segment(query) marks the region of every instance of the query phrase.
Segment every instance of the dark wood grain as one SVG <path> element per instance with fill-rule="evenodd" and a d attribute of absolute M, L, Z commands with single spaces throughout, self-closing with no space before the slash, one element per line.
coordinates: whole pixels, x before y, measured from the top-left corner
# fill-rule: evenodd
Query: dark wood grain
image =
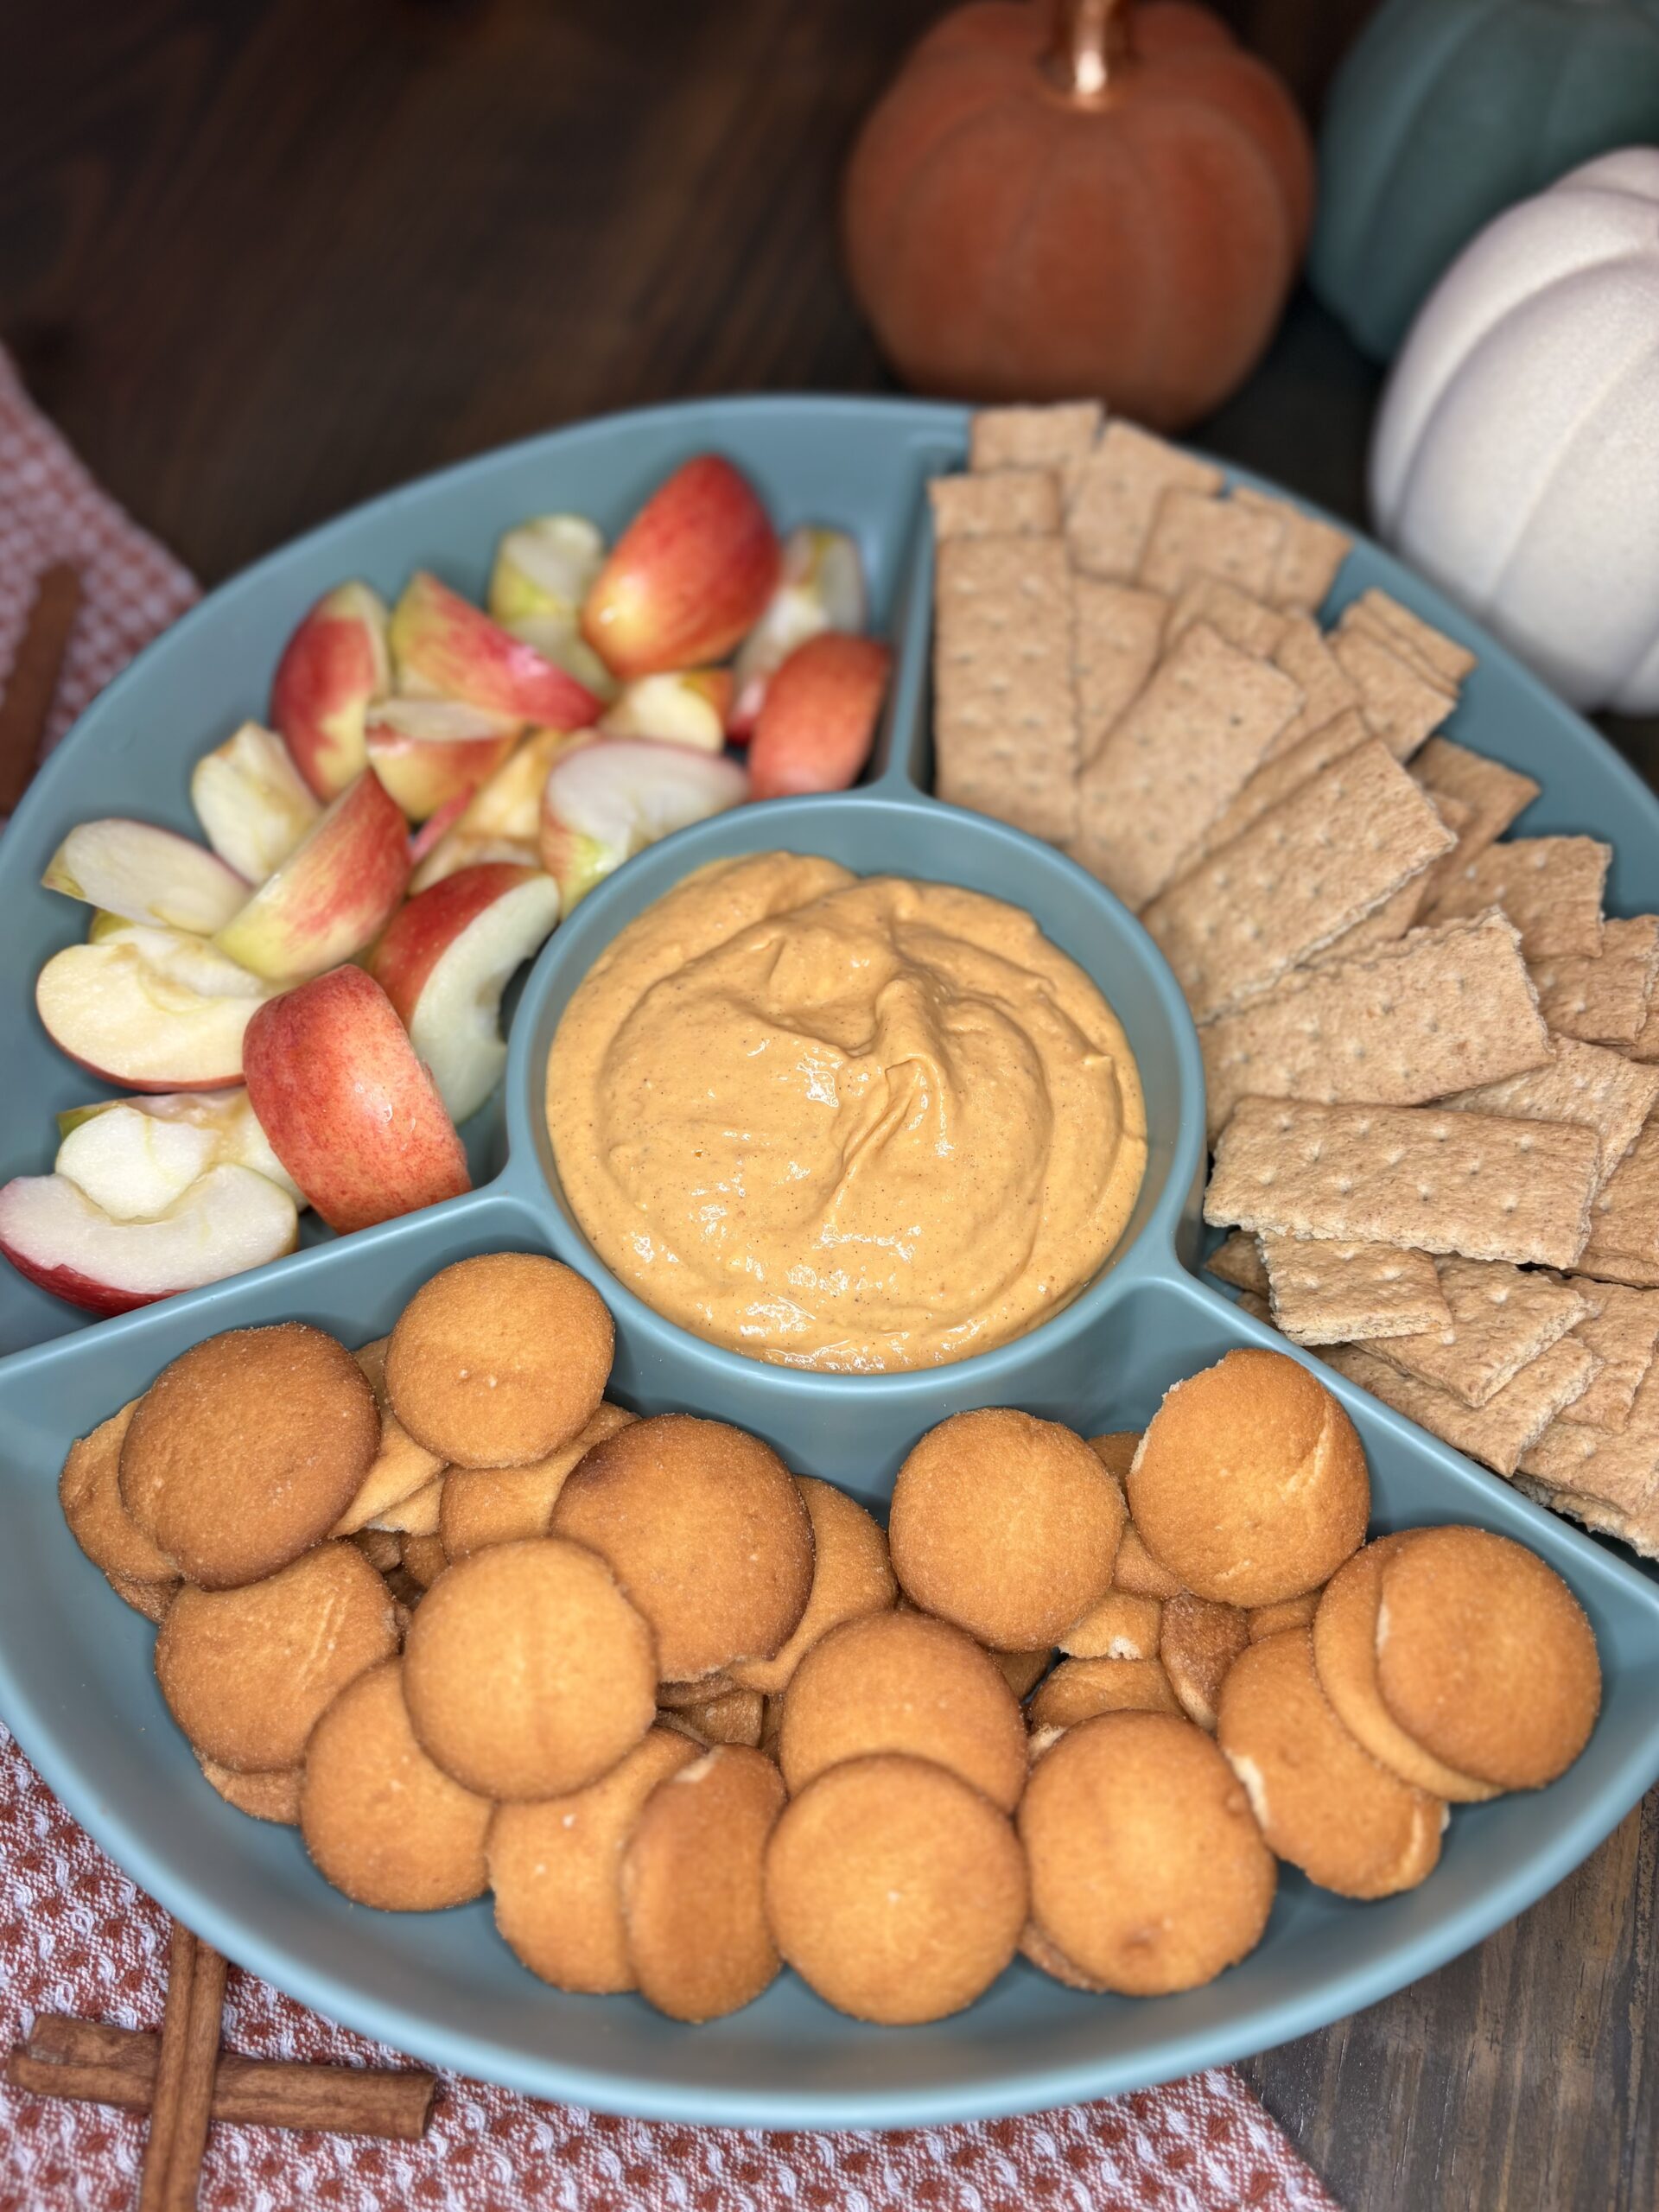
<path fill-rule="evenodd" d="M 716 389 L 881 389 L 885 374 L 840 279 L 832 216 L 836 175 L 859 116 L 937 8 L 936 0 L 10 0 L 0 11 L 0 334 L 97 474 L 208 582 L 359 497 L 479 448 L 601 409 Z M 1251 2079 L 1352 2212 L 1624 2212 L 1659 2202 L 1653 1904 L 1659 1868 L 1659 1803 L 1651 1799 L 1569 1882 L 1478 1951 L 1350 2023 L 1252 2062 Z M 1198 434 L 1204 441 L 1357 518 L 1376 378 L 1316 306 L 1300 297 L 1259 374 Z M 1224 11 L 1313 106 L 1372 0 L 1233 0 Z M 1653 729 L 1616 732 L 1639 766 L 1659 767 Z"/>

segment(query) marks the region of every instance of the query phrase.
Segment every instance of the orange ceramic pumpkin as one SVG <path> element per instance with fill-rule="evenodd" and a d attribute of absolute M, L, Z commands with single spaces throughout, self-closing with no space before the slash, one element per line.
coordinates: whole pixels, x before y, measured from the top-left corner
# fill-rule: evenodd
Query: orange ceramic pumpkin
<path fill-rule="evenodd" d="M 1184 1 L 977 0 L 949 14 L 919 43 L 865 124 L 845 177 L 844 240 L 851 281 L 887 353 L 907 383 L 929 391 L 983 399 L 1039 399 L 1090 394 L 1155 427 L 1177 428 L 1212 407 L 1247 374 L 1269 339 L 1298 266 L 1312 212 L 1313 160 L 1306 131 L 1284 86 L 1208 10 Z"/>

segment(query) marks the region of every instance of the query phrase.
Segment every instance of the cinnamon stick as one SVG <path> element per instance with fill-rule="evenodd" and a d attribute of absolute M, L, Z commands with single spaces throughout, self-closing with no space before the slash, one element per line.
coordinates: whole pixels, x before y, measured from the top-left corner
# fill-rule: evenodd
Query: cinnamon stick
<path fill-rule="evenodd" d="M 0 709 L 0 815 L 14 810 L 33 775 L 80 598 L 80 577 L 73 565 L 65 561 L 46 569 L 38 580 L 37 592 L 16 653 Z"/>
<path fill-rule="evenodd" d="M 429 2123 L 436 2088 L 435 2076 L 418 2070 L 337 2067 L 257 2059 L 223 2051 L 216 2070 L 211 2113 L 215 2121 L 296 2130 L 313 2129 L 409 2141 L 419 2140 Z M 12 2051 L 5 2076 L 11 2086 L 37 2093 L 142 2110 L 151 2105 L 160 2043 L 156 2034 L 53 2015 L 37 2017 L 25 2047 Z"/>
<path fill-rule="evenodd" d="M 185 2042 L 182 2073 L 161 2202 L 163 2212 L 194 2212 L 208 2131 L 220 2037 L 226 1964 L 222 1955 L 198 1940 Z"/>
<path fill-rule="evenodd" d="M 190 2018 L 199 1948 L 196 1937 L 179 1922 L 172 1922 L 168 1978 L 149 2128 L 142 2171 L 138 2212 L 168 2212 L 167 2200 L 168 2174 L 184 2089 Z"/>

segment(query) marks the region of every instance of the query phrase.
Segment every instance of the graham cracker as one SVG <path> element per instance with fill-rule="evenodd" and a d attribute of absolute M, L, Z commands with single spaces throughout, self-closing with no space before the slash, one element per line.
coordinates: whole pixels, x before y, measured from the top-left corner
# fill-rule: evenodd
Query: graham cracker
<path fill-rule="evenodd" d="M 1128 582 L 1135 580 L 1160 498 L 1172 486 L 1205 493 L 1218 491 L 1224 480 L 1221 470 L 1185 454 L 1154 435 L 1121 421 L 1109 421 L 1093 451 L 1076 465 L 1068 488 L 1065 533 L 1071 560 L 1086 575 Z"/>
<path fill-rule="evenodd" d="M 1560 1278 L 1583 1296 L 1591 1311 L 1571 1333 L 1604 1363 L 1588 1389 L 1559 1416 L 1570 1424 L 1599 1428 L 1617 1435 L 1627 1427 L 1637 1390 L 1652 1366 L 1659 1346 L 1659 1292 L 1605 1283 L 1578 1275 Z"/>
<path fill-rule="evenodd" d="M 928 485 L 936 540 L 940 543 L 967 537 L 1057 536 L 1062 525 L 1058 476 L 1051 469 L 1004 468 L 978 475 L 961 474 L 932 478 Z"/>
<path fill-rule="evenodd" d="M 1286 614 L 1218 577 L 1205 575 L 1190 581 L 1170 607 L 1165 636 L 1170 645 L 1195 621 L 1202 620 L 1238 650 L 1268 659 L 1287 627 Z"/>
<path fill-rule="evenodd" d="M 1349 629 L 1334 632 L 1331 647 L 1340 666 L 1359 689 L 1363 710 L 1371 728 L 1398 760 L 1408 760 L 1452 712 L 1456 703 L 1454 693 L 1422 676 L 1389 645 L 1367 631 Z"/>
<path fill-rule="evenodd" d="M 1219 1131 L 1244 1096 L 1302 1098 L 1326 1103 L 1419 1105 L 1466 1088 L 1471 1072 L 1490 1084 L 1547 1060 L 1550 1050 L 1514 931 L 1494 912 L 1476 921 L 1417 931 L 1374 957 L 1295 972 L 1274 990 L 1201 1028 L 1211 1133 Z"/>
<path fill-rule="evenodd" d="M 1478 664 L 1476 653 L 1446 635 L 1380 588 L 1371 586 L 1344 611 L 1341 627 L 1366 627 L 1427 677 L 1450 690 L 1457 690 Z"/>
<path fill-rule="evenodd" d="M 1267 595 L 1285 529 L 1281 518 L 1225 498 L 1178 486 L 1166 490 L 1160 499 L 1137 575 L 1143 586 L 1175 596 L 1200 575 L 1220 578 L 1259 600 Z"/>
<path fill-rule="evenodd" d="M 1592 1207 L 1590 1236 L 1579 1261 L 1580 1270 L 1587 1274 L 1642 1286 L 1659 1283 L 1659 1118 L 1649 1119 L 1624 1156 L 1598 1192 Z"/>
<path fill-rule="evenodd" d="M 1267 595 L 1274 606 L 1313 613 L 1323 604 L 1353 543 L 1350 535 L 1333 524 L 1309 513 L 1290 502 L 1243 486 L 1232 494 L 1240 503 L 1276 514 L 1283 522 L 1284 531 Z"/>
<path fill-rule="evenodd" d="M 1433 1260 L 1426 1253 L 1379 1243 L 1266 1235 L 1257 1241 L 1269 1277 L 1271 1313 L 1275 1325 L 1293 1341 L 1306 1345 L 1376 1339 L 1451 1326 L 1451 1312 L 1439 1282 Z"/>
<path fill-rule="evenodd" d="M 1077 812 L 1077 723 L 1072 673 L 1071 576 L 1060 539 L 1012 536 L 949 537 L 938 547 L 934 643 L 936 787 L 941 799 L 988 814 L 1058 843 L 1073 834 Z"/>
<path fill-rule="evenodd" d="M 1568 1039 L 1555 1039 L 1546 1060 L 1535 1068 L 1448 1096 L 1444 1102 L 1450 1108 L 1554 1122 L 1579 1122 L 1595 1129 L 1599 1138 L 1598 1185 L 1604 1188 L 1659 1104 L 1659 1068 L 1645 1069 L 1614 1052 Z"/>
<path fill-rule="evenodd" d="M 1036 468 L 1053 470 L 1063 480 L 1093 449 L 1103 420 L 1103 409 L 1098 401 L 1084 400 L 1036 406 L 1007 406 L 977 410 L 971 418 L 969 434 L 969 467 L 976 472 Z"/>
<path fill-rule="evenodd" d="M 1643 1028 L 1627 1049 L 1630 1058 L 1644 1064 L 1659 1063 L 1659 998 L 1650 1004 Z"/>
<path fill-rule="evenodd" d="M 1534 780 L 1437 734 L 1429 738 L 1412 761 L 1411 773 L 1442 809 L 1454 800 L 1468 810 L 1456 849 L 1430 870 L 1425 882 L 1423 912 L 1427 912 L 1458 874 L 1505 832 L 1539 792 L 1541 786 Z"/>
<path fill-rule="evenodd" d="M 1558 1495 L 1548 1501 L 1560 1508 L 1560 1498 L 1573 1501 L 1566 1509 L 1578 1514 L 1579 1502 L 1598 1502 L 1622 1515 L 1652 1519 L 1659 1490 L 1659 1362 L 1650 1365 L 1637 1389 L 1624 1428 L 1615 1433 L 1558 1419 L 1522 1453 L 1521 1472 Z"/>
<path fill-rule="evenodd" d="M 1339 715 L 1289 751 L 1279 750 L 1276 739 L 1263 761 L 1241 788 L 1230 804 L 1206 832 L 1197 849 L 1198 858 L 1226 843 L 1315 775 L 1366 741 L 1369 733 L 1358 710 L 1350 709 Z"/>
<path fill-rule="evenodd" d="M 1566 1338 L 1547 1350 L 1478 1409 L 1469 1408 L 1448 1391 L 1401 1371 L 1379 1355 L 1382 1347 L 1334 1346 L 1322 1355 L 1337 1371 L 1459 1450 L 1505 1476 L 1513 1475 L 1524 1453 L 1562 1410 L 1588 1388 L 1596 1370 L 1595 1357 L 1580 1344 Z"/>
<path fill-rule="evenodd" d="M 1451 847 L 1453 840 L 1428 800 L 1376 741 L 1372 739 L 1308 781 L 1230 843 L 1212 853 L 1147 906 L 1142 918 L 1171 963 L 1197 1020 L 1207 1020 L 1273 985 L 1287 969 L 1338 936 Z"/>
<path fill-rule="evenodd" d="M 1659 1557 L 1659 1492 L 1651 1483 L 1643 1493 L 1635 1480 L 1629 1484 L 1637 1502 L 1626 1508 L 1554 1487 L 1522 1471 L 1514 1478 L 1516 1488 L 1542 1505 L 1597 1532 L 1612 1535 L 1647 1558 Z M 1639 1453 L 1632 1458 L 1639 1465 Z"/>
<path fill-rule="evenodd" d="M 1241 1101 L 1218 1142 L 1205 1208 L 1206 1222 L 1268 1233 L 1390 1243 L 1432 1251 L 1571 1268 L 1587 1235 L 1598 1147 L 1593 1132 L 1581 1126 L 1527 1122 L 1428 1108 L 1334 1105 L 1247 1097 Z"/>
<path fill-rule="evenodd" d="M 1269 1327 L 1274 1326 L 1269 1299 L 1266 1295 L 1247 1289 L 1241 1292 L 1237 1303 L 1239 1308 Z"/>
<path fill-rule="evenodd" d="M 1256 767 L 1273 737 L 1296 710 L 1301 696 L 1294 683 L 1271 665 L 1230 645 L 1205 624 L 1195 623 L 1163 658 L 1145 688 L 1109 732 L 1079 780 L 1077 833 L 1072 855 L 1135 909 L 1141 907 L 1170 881 L 1204 832 Z"/>
<path fill-rule="evenodd" d="M 1388 1341 L 1376 1344 L 1377 1354 L 1403 1372 L 1442 1389 L 1471 1408 L 1481 1408 L 1552 1344 L 1568 1335 L 1592 1312 L 1589 1301 L 1560 1278 L 1500 1262 L 1447 1256 L 1438 1262 L 1439 1284 L 1450 1315 L 1445 1322 L 1411 1335 L 1389 1332 Z"/>
<path fill-rule="evenodd" d="M 1275 743 L 1275 753 L 1287 751 L 1338 715 L 1360 706 L 1361 691 L 1338 664 L 1318 624 L 1306 615 L 1293 613 L 1287 616 L 1284 630 L 1271 655 L 1276 665 L 1300 684 L 1306 697 L 1301 714 Z"/>
<path fill-rule="evenodd" d="M 1081 575 L 1074 578 L 1076 683 L 1082 766 L 1094 759 L 1106 734 L 1147 682 L 1163 649 L 1169 603 L 1160 595 L 1130 586 Z"/>
<path fill-rule="evenodd" d="M 1557 1033 L 1592 1043 L 1630 1046 L 1644 1028 L 1659 961 L 1659 917 L 1645 916 L 1627 919 L 1605 919 L 1600 953 L 1590 958 L 1580 956 L 1547 957 L 1533 963 L 1533 977 L 1547 1020 Z"/>
<path fill-rule="evenodd" d="M 1205 1262 L 1207 1271 L 1221 1281 L 1264 1297 L 1268 1294 L 1269 1278 L 1259 1239 L 1245 1231 L 1231 1231 Z"/>
<path fill-rule="evenodd" d="M 1441 921 L 1478 912 L 1494 904 L 1501 907 L 1520 932 L 1524 953 L 1530 962 L 1567 955 L 1597 956 L 1602 944 L 1602 898 L 1611 852 L 1610 846 L 1586 836 L 1547 836 L 1494 843 L 1458 871 L 1440 894 L 1427 919 Z"/>
<path fill-rule="evenodd" d="M 1420 921 L 1429 899 L 1429 886 L 1435 868 L 1455 857 L 1456 847 L 1444 860 L 1401 887 L 1382 906 L 1312 957 L 1309 965 L 1324 966 L 1353 958 L 1370 957 L 1395 947 Z M 1432 805 L 1454 838 L 1459 837 L 1469 811 L 1461 803 L 1447 796 L 1429 794 Z"/>

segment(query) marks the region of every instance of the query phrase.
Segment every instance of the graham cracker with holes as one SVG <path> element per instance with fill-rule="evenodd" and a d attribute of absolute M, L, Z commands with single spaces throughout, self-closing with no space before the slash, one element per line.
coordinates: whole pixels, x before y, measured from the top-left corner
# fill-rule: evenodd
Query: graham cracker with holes
<path fill-rule="evenodd" d="M 1137 576 L 1143 586 L 1175 596 L 1198 577 L 1207 575 L 1225 581 L 1259 601 L 1266 596 L 1285 531 L 1280 516 L 1212 494 L 1176 486 L 1166 491 L 1160 499 Z"/>
<path fill-rule="evenodd" d="M 1455 692 L 1478 665 L 1478 655 L 1443 632 L 1378 587 L 1369 588 L 1344 611 L 1340 626 L 1345 629 L 1358 627 L 1369 630 L 1432 680 Z"/>
<path fill-rule="evenodd" d="M 1438 1261 L 1439 1284 L 1450 1313 L 1446 1321 L 1414 1334 L 1392 1333 L 1373 1348 L 1399 1370 L 1446 1390 L 1472 1409 L 1483 1406 L 1548 1349 L 1590 1316 L 1590 1302 L 1560 1278 L 1502 1262 L 1446 1256 Z"/>
<path fill-rule="evenodd" d="M 1205 575 L 1194 578 L 1170 604 L 1165 635 L 1166 644 L 1173 644 L 1194 621 L 1203 621 L 1239 651 L 1269 659 L 1287 626 L 1287 615 L 1219 578 Z"/>
<path fill-rule="evenodd" d="M 1164 648 L 1169 605 L 1161 596 L 1135 587 L 1077 575 L 1074 580 L 1076 684 L 1079 721 L 1080 764 L 1085 767 L 1094 760 L 1107 734 L 1147 683 Z"/>
<path fill-rule="evenodd" d="M 1380 1356 L 1382 1346 L 1332 1346 L 1323 1356 L 1336 1370 L 1459 1450 L 1505 1476 L 1513 1475 L 1524 1453 L 1565 1408 L 1588 1388 L 1596 1370 L 1595 1357 L 1569 1338 L 1554 1344 L 1478 1409 L 1471 1408 L 1449 1392 L 1401 1371 Z"/>
<path fill-rule="evenodd" d="M 1360 690 L 1338 664 L 1317 623 L 1306 615 L 1291 612 L 1271 656 L 1275 664 L 1300 685 L 1306 697 L 1303 710 L 1275 743 L 1274 753 L 1289 750 L 1338 715 L 1361 704 Z"/>
<path fill-rule="evenodd" d="M 1195 856 L 1200 858 L 1230 841 L 1323 770 L 1366 741 L 1370 733 L 1357 710 L 1348 710 L 1338 715 L 1289 751 L 1281 751 L 1274 741 L 1263 761 L 1241 788 L 1231 803 L 1200 840 Z"/>
<path fill-rule="evenodd" d="M 1360 690 L 1362 709 L 1371 728 L 1387 745 L 1397 760 L 1407 761 L 1451 714 L 1456 703 L 1455 694 L 1420 674 L 1390 646 L 1363 630 L 1337 631 L 1331 647 L 1339 664 Z"/>
<path fill-rule="evenodd" d="M 1425 881 L 1422 912 L 1428 913 L 1444 890 L 1478 856 L 1497 841 L 1540 792 L 1538 783 L 1440 735 L 1430 736 L 1412 761 L 1410 772 L 1442 809 L 1453 801 L 1467 810 L 1456 849 L 1429 871 Z"/>
<path fill-rule="evenodd" d="M 1596 1130 L 1599 1141 L 1598 1187 L 1604 1188 L 1659 1104 L 1659 1070 L 1643 1067 L 1614 1052 L 1568 1039 L 1554 1039 L 1548 1058 L 1535 1068 L 1448 1096 L 1443 1103 L 1451 1108 L 1555 1122 L 1580 1122 Z"/>
<path fill-rule="evenodd" d="M 1633 1520 L 1651 1535 L 1659 1532 L 1659 1361 L 1651 1365 L 1637 1389 L 1624 1427 L 1616 1433 L 1557 1418 L 1523 1452 L 1519 1467 L 1523 1477 L 1555 1494 L 1547 1501 L 1616 1535 L 1627 1534 L 1621 1522 Z M 1580 1507 L 1592 1503 L 1606 1507 L 1617 1519 L 1590 1519 Z"/>
<path fill-rule="evenodd" d="M 1432 1259 L 1427 1253 L 1371 1243 L 1264 1235 L 1257 1241 L 1268 1276 L 1271 1314 L 1275 1325 L 1291 1340 L 1306 1345 L 1375 1339 L 1450 1326 L 1451 1313 Z"/>
<path fill-rule="evenodd" d="M 1065 531 L 1072 561 L 1084 574 L 1122 582 L 1135 581 L 1160 498 L 1172 486 L 1205 493 L 1218 491 L 1224 480 L 1221 470 L 1182 452 L 1154 435 L 1122 422 L 1109 421 L 1093 451 L 1077 464 L 1070 480 Z"/>
<path fill-rule="evenodd" d="M 1059 538 L 1012 536 L 950 537 L 938 546 L 934 642 L 936 787 L 941 799 L 988 814 L 1058 843 L 1073 834 L 1077 809 L 1077 726 L 1072 668 L 1073 625 L 1071 574 Z"/>
<path fill-rule="evenodd" d="M 936 539 L 941 543 L 966 537 L 1057 536 L 1061 527 L 1060 480 L 1052 470 L 1006 468 L 980 475 L 962 474 L 934 478 L 927 485 Z"/>
<path fill-rule="evenodd" d="M 1223 1281 L 1265 1297 L 1268 1294 L 1269 1280 L 1259 1239 L 1244 1230 L 1230 1232 L 1205 1262 L 1207 1271 Z"/>
<path fill-rule="evenodd" d="M 1230 645 L 1205 624 L 1197 622 L 1166 653 L 1144 689 L 1108 733 L 1080 779 L 1075 857 L 1135 909 L 1141 906 L 1174 876 L 1208 824 L 1246 781 L 1275 734 L 1299 707 L 1301 695 L 1292 682 L 1272 666 Z"/>
<path fill-rule="evenodd" d="M 1215 851 L 1149 905 L 1141 917 L 1171 963 L 1197 1020 L 1207 1020 L 1274 985 L 1287 970 L 1336 938 L 1446 851 L 1454 841 L 1427 799 L 1377 741 L 1371 739 L 1300 788 L 1229 844 Z"/>
<path fill-rule="evenodd" d="M 1312 957 L 1308 964 L 1318 968 L 1355 958 L 1370 957 L 1395 947 L 1421 921 L 1429 899 L 1429 888 L 1433 873 L 1433 866 L 1402 886 L 1372 912 Z M 1429 794 L 1431 804 L 1453 837 L 1459 838 L 1469 811 L 1458 801 L 1445 795 Z"/>
<path fill-rule="evenodd" d="M 1568 1423 L 1619 1433 L 1627 1426 L 1637 1390 L 1651 1368 L 1659 1347 L 1659 1291 L 1599 1282 L 1578 1274 L 1561 1278 L 1585 1300 L 1591 1311 L 1571 1333 L 1604 1363 L 1587 1391 L 1559 1416 Z"/>
<path fill-rule="evenodd" d="M 1334 1105 L 1243 1098 L 1219 1140 L 1204 1211 L 1207 1222 L 1268 1233 L 1389 1243 L 1430 1251 L 1571 1268 L 1587 1237 L 1599 1146 L 1593 1132 L 1581 1126 L 1526 1122 L 1427 1108 Z"/>
<path fill-rule="evenodd" d="M 1274 606 L 1312 613 L 1324 602 L 1352 544 L 1351 536 L 1335 524 L 1309 514 L 1289 501 L 1242 486 L 1232 494 L 1238 502 L 1278 516 L 1283 525 L 1283 533 L 1267 594 Z"/>
<path fill-rule="evenodd" d="M 1592 1207 L 1590 1236 L 1578 1262 L 1582 1274 L 1642 1287 L 1659 1285 L 1659 1116 L 1645 1123 L 1620 1163 L 1599 1190 Z"/>
<path fill-rule="evenodd" d="M 1524 953 L 1530 962 L 1565 955 L 1597 956 L 1602 947 L 1602 899 L 1612 850 L 1602 842 L 1585 836 L 1547 836 L 1494 843 L 1462 868 L 1444 888 L 1426 918 L 1440 922 L 1499 906 L 1520 932 Z"/>
<path fill-rule="evenodd" d="M 976 410 L 970 421 L 969 467 L 975 472 L 1038 468 L 1052 470 L 1063 479 L 1092 451 L 1101 429 L 1104 410 L 1097 401 L 1086 400 L 1044 405 L 995 407 Z"/>
<path fill-rule="evenodd" d="M 1547 1020 L 1554 1033 L 1591 1043 L 1630 1046 L 1643 1032 L 1659 962 L 1659 916 L 1604 920 L 1601 950 L 1595 957 L 1547 956 L 1533 963 L 1533 977 Z"/>
<path fill-rule="evenodd" d="M 1328 1103 L 1421 1104 L 1467 1087 L 1471 1073 L 1486 1084 L 1547 1062 L 1550 1047 L 1513 929 L 1493 912 L 1478 920 L 1413 932 L 1397 946 L 1370 958 L 1293 973 L 1277 989 L 1200 1028 L 1211 1135 L 1225 1124 L 1239 1101 L 1247 1096 L 1305 1098 Z"/>

